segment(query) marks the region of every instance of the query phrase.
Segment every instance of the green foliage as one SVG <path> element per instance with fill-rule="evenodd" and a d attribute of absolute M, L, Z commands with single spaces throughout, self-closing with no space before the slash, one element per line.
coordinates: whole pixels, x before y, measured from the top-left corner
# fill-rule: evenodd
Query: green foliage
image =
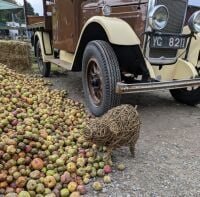
<path fill-rule="evenodd" d="M 26 3 L 27 9 L 27 15 L 36 15 L 36 13 L 35 13 L 33 8 L 31 4 L 28 2 Z"/>

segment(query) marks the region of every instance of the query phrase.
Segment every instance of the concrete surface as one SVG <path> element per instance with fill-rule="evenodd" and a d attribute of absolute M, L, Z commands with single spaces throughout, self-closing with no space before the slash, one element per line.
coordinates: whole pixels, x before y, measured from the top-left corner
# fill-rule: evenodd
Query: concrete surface
<path fill-rule="evenodd" d="M 138 105 L 138 110 L 140 114 L 142 123 L 142 131 L 137 146 L 136 159 L 131 158 L 128 148 L 122 148 L 114 152 L 113 156 L 114 163 L 118 163 L 123 162 L 126 166 L 126 170 L 123 172 L 114 172 L 112 175 L 113 183 L 105 187 L 102 192 L 98 194 L 92 191 L 91 186 L 88 186 L 89 190 L 88 196 L 132 197 L 132 196 L 143 197 L 149 196 L 153 197 L 162 196 L 172 197 L 181 196 L 196 197 L 200 196 L 200 106 L 196 107 L 192 107 L 176 103 L 171 96 L 168 91 L 162 91 L 150 93 L 123 96 L 122 103 L 129 103 L 134 105 Z M 84 102 L 80 73 L 72 73 L 60 74 L 58 73 L 51 76 L 50 80 L 55 88 L 68 90 L 71 98 Z"/>

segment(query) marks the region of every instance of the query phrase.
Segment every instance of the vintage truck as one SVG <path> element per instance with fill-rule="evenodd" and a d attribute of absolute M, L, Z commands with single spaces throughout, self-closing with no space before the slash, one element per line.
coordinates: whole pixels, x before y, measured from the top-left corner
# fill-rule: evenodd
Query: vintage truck
<path fill-rule="evenodd" d="M 200 11 L 198 10 L 191 15 L 186 22 L 186 17 L 188 4 L 188 0 L 48 0 L 43 0 L 44 16 L 27 16 L 26 18 L 29 31 L 33 31 L 32 42 L 35 50 L 35 54 L 42 76 L 47 77 L 50 75 L 51 63 L 58 65 L 70 71 L 81 71 L 83 88 L 85 96 L 85 100 L 90 112 L 96 116 L 100 116 L 111 108 L 120 104 L 120 97 L 122 94 L 144 92 L 165 89 L 169 89 L 173 97 L 180 102 L 191 105 L 197 105 L 200 101 L 200 34 Z"/>

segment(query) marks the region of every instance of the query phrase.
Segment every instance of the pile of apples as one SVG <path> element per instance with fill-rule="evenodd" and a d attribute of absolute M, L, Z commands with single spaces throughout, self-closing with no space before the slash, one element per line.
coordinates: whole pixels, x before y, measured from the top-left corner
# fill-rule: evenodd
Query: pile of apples
<path fill-rule="evenodd" d="M 106 151 L 106 147 L 99 147 L 86 141 L 83 135 L 83 130 L 89 118 L 85 111 L 83 104 L 66 98 L 66 91 L 50 90 L 49 84 L 42 79 L 31 77 L 17 73 L 0 64 L 0 194 L 9 197 L 13 197 L 17 196 L 21 197 L 44 196 L 50 197 L 65 196 L 77 197 L 87 193 L 85 185 L 89 183 L 93 177 L 102 177 L 102 182 L 93 182 L 92 186 L 94 190 L 98 191 L 102 189 L 102 183 L 110 183 L 111 179 L 108 174 L 112 172 L 111 164 L 104 161 L 101 152 Z"/>

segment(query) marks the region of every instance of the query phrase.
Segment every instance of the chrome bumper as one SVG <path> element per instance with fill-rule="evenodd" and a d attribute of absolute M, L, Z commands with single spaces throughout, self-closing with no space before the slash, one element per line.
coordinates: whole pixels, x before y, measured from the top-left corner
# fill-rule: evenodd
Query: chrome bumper
<path fill-rule="evenodd" d="M 159 90 L 166 89 L 176 89 L 192 87 L 200 87 L 200 78 L 195 78 L 197 79 L 187 80 L 179 80 L 167 82 L 156 82 L 142 83 L 128 84 L 120 83 L 122 82 L 117 83 L 116 89 L 116 93 L 121 94 L 137 93 L 144 92 Z"/>

